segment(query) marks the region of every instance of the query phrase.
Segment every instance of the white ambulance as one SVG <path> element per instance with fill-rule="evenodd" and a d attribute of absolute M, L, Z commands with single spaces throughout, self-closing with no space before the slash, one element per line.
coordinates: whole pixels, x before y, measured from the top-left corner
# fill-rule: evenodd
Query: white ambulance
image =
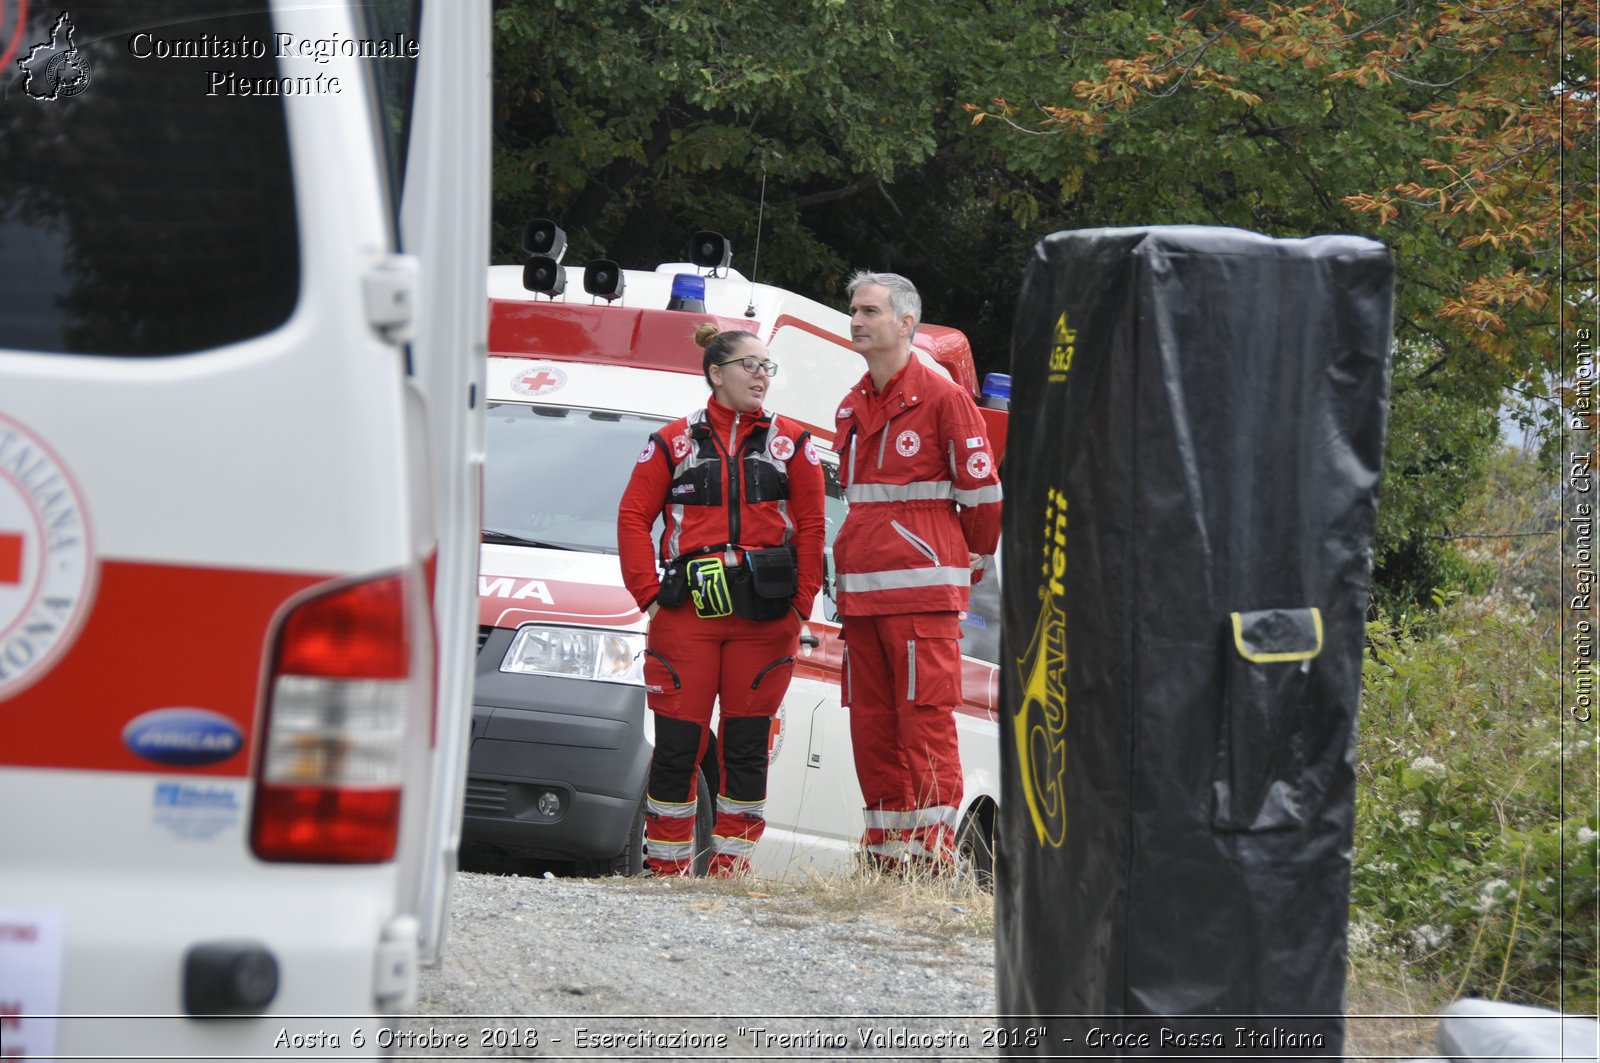
<path fill-rule="evenodd" d="M 387 1018 L 412 1002 L 418 965 L 438 954 L 454 866 L 470 709 L 472 582 L 477 560 L 489 179 L 489 11 L 487 2 L 99 2 L 9 7 L 0 33 L 0 642 L 0 1054 L 43 1058 L 280 1058 L 378 1055 Z"/>
<path fill-rule="evenodd" d="M 850 346 L 847 314 L 782 289 L 750 281 L 731 268 L 726 240 L 704 231 L 691 240 L 694 260 L 636 272 L 605 261 L 564 268 L 551 253 L 534 256 L 525 267 L 491 266 L 487 436 L 477 678 L 463 841 L 495 855 L 574 862 L 591 873 L 636 873 L 643 864 L 642 805 L 653 736 L 640 667 L 646 624 L 621 580 L 616 541 L 617 502 L 649 433 L 704 404 L 709 393 L 692 333 L 705 320 L 760 336 L 781 368 L 768 389 L 767 408 L 804 422 L 824 449 L 832 443 L 835 408 L 866 367 Z M 758 873 L 775 877 L 850 868 L 864 824 L 845 711 L 840 703 L 842 643 L 828 585 L 802 636 L 801 657 L 772 734 L 766 833 L 753 860 Z M 997 732 L 999 597 L 997 576 L 977 585 L 964 627 L 965 691 L 958 718 L 966 785 L 961 817 L 963 837 L 981 871 L 989 866 L 999 788 Z M 924 324 L 915 338 L 923 356 L 978 394 L 971 348 L 957 330 Z M 709 751 L 702 768 L 698 833 L 702 869 L 709 838 L 716 759 Z M 834 455 L 826 449 L 828 546 L 846 514 Z M 529 249 L 555 252 L 562 241 L 555 226 L 542 221 L 529 225 Z M 989 408 L 992 437 L 1003 446 L 1005 413 Z"/>

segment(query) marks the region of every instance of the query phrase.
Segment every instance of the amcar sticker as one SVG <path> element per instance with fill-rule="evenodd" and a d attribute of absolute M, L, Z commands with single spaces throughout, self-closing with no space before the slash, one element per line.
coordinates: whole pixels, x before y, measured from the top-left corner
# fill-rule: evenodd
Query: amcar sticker
<path fill-rule="evenodd" d="M 84 503 L 64 463 L 41 439 L 19 423 L 0 414 L 0 703 L 45 675 L 74 640 L 92 600 L 95 569 L 91 535 Z"/>
<path fill-rule="evenodd" d="M 159 764 L 181 767 L 201 766 L 221 762 L 241 751 L 244 739 L 241 729 L 228 717 L 200 708 L 174 707 L 147 712 L 129 721 L 122 733 L 124 744 L 136 755 Z"/>

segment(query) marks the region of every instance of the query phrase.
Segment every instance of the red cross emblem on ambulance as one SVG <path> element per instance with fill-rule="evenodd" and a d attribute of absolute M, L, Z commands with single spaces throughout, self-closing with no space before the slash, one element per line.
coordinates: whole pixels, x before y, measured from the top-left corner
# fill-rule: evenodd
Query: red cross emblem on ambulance
<path fill-rule="evenodd" d="M 22 565 L 23 537 L 20 532 L 0 531 L 0 585 L 19 585 L 21 581 Z"/>
<path fill-rule="evenodd" d="M 94 566 L 87 518 L 69 471 L 44 441 L 22 425 L 0 415 L 0 702 L 44 674 L 73 641 L 91 595 Z"/>
<path fill-rule="evenodd" d="M 550 393 L 563 387 L 567 379 L 566 373 L 558 367 L 546 365 L 539 365 L 526 370 L 513 379 L 511 386 L 518 394 L 534 397 Z"/>

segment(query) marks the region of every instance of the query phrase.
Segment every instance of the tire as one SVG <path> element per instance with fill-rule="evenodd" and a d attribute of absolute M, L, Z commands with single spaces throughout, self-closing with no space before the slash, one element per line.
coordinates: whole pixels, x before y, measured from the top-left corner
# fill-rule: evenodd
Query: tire
<path fill-rule="evenodd" d="M 709 867 L 715 818 L 715 797 L 708 783 L 703 769 L 697 769 L 696 788 L 697 795 L 691 873 L 695 877 L 705 877 Z M 641 797 L 640 805 L 625 850 L 609 862 L 609 869 L 601 873 L 616 875 L 635 876 L 647 871 L 644 804 L 645 799 Z"/>
<path fill-rule="evenodd" d="M 645 835 L 644 798 L 642 797 L 630 831 L 626 847 L 623 852 L 611 860 L 606 874 L 631 877 L 639 875 L 646 870 L 645 859 Z"/>
<path fill-rule="evenodd" d="M 715 818 L 715 791 L 708 783 L 704 768 L 697 770 L 697 799 L 692 867 L 692 876 L 703 877 L 707 875 L 712 854 L 712 846 Z"/>
<path fill-rule="evenodd" d="M 970 809 L 957 835 L 957 848 L 959 856 L 978 886 L 985 890 L 992 890 L 998 838 L 995 827 L 997 817 L 994 806 L 985 801 Z"/>

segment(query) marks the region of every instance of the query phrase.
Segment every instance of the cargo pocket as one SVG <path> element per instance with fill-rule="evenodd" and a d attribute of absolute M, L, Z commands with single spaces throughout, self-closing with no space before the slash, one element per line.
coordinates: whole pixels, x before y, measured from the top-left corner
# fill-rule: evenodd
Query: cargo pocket
<path fill-rule="evenodd" d="M 654 650 L 646 649 L 644 653 L 643 670 L 648 705 L 651 709 L 670 713 L 679 703 L 682 684 L 677 670 L 666 658 Z"/>
<path fill-rule="evenodd" d="M 913 638 L 906 642 L 906 668 L 905 701 L 915 706 L 949 708 L 961 703 L 961 657 L 959 643 L 959 619 L 956 613 L 934 615 L 917 615 L 912 618 Z"/>
<path fill-rule="evenodd" d="M 750 687 L 745 714 L 769 715 L 776 712 L 791 682 L 795 660 L 793 656 L 784 656 L 765 665 L 756 675 Z"/>
<path fill-rule="evenodd" d="M 1264 610 L 1231 614 L 1226 649 L 1224 700 L 1213 781 L 1215 829 L 1258 831 L 1295 827 L 1304 820 L 1299 790 L 1304 767 L 1305 704 L 1312 669 L 1323 643 L 1322 619 L 1318 608 Z"/>

